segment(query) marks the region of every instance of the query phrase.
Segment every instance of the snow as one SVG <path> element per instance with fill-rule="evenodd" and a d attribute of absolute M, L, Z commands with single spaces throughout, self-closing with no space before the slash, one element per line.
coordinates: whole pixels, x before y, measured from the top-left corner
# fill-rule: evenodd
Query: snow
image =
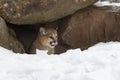
<path fill-rule="evenodd" d="M 112 2 L 112 3 L 108 1 L 99 1 L 94 4 L 95 5 L 100 7 L 107 6 L 115 6 L 120 7 L 120 3 L 118 3 Z"/>
<path fill-rule="evenodd" d="M 16 53 L 18 54 L 16 54 L 11 51 L 4 48 L 0 47 L 0 80 L 120 80 L 120 42 L 108 42 L 106 43 L 99 43 L 93 46 L 86 50 L 82 51 L 79 49 L 69 50 L 66 52 L 60 55 L 47 55 L 46 52 L 42 51 L 43 52 L 36 51 L 39 53 L 34 55 L 22 54 Z"/>

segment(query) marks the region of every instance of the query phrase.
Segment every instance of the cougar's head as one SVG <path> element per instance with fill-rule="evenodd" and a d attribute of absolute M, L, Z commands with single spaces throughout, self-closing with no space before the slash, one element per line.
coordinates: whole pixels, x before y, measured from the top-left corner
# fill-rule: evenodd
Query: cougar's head
<path fill-rule="evenodd" d="M 57 42 L 58 39 L 57 30 L 52 28 L 45 28 L 41 27 L 40 30 L 40 37 L 41 37 L 43 41 L 43 45 L 47 46 L 51 48 L 53 48 L 58 45 L 58 40 Z"/>

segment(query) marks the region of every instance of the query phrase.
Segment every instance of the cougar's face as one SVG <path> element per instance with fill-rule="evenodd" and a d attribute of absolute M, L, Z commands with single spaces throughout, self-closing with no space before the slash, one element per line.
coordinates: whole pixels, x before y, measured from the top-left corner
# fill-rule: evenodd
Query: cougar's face
<path fill-rule="evenodd" d="M 53 48 L 58 45 L 58 38 L 57 31 L 55 29 L 51 28 L 47 29 L 44 29 L 43 36 L 44 36 L 46 40 L 45 45 L 51 48 Z"/>
<path fill-rule="evenodd" d="M 57 42 L 58 36 L 56 32 L 52 32 L 49 36 L 48 38 L 49 42 L 49 47 L 53 48 L 58 45 L 58 40 Z"/>

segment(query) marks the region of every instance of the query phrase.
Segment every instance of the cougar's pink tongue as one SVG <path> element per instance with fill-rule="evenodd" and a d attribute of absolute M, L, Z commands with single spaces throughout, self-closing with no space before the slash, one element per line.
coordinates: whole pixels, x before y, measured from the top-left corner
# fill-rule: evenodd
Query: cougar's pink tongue
<path fill-rule="evenodd" d="M 58 44 L 57 40 L 54 44 L 53 42 L 52 45 L 57 46 Z"/>
<path fill-rule="evenodd" d="M 54 44 L 56 47 L 58 44 L 57 40 Z"/>

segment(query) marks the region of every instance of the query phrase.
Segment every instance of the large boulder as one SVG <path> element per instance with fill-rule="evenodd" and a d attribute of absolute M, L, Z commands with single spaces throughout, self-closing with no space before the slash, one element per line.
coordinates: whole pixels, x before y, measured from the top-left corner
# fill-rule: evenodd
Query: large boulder
<path fill-rule="evenodd" d="M 97 1 L 99 0 L 0 0 L 0 16 L 1 16 L 7 21 L 11 23 L 18 24 L 33 24 L 37 23 L 50 22 L 58 19 L 68 15 L 72 14 L 78 10 L 86 7 L 91 5 Z"/>
<path fill-rule="evenodd" d="M 4 20 L 0 17 L 0 46 L 1 46 L 10 50 L 12 50 L 17 53 L 24 53 L 25 52 L 24 49 L 23 45 L 17 40 L 15 32 L 11 29 L 8 28 Z"/>

